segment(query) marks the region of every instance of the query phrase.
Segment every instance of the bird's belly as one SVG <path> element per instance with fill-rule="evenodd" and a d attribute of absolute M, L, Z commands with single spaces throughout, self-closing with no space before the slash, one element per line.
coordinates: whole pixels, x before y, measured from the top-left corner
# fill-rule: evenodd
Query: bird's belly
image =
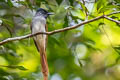
<path fill-rule="evenodd" d="M 32 33 L 45 32 L 46 32 L 45 27 L 45 25 L 40 22 L 36 22 L 33 24 Z"/>
<path fill-rule="evenodd" d="M 45 25 L 40 22 L 35 22 L 32 26 L 32 33 L 34 34 L 35 33 L 42 32 L 46 32 Z M 46 41 L 46 35 L 45 34 L 42 34 L 34 36 L 34 40 L 36 41 L 38 46 L 41 47 L 39 46 L 43 46 L 45 50 L 46 45 L 45 47 Z"/>

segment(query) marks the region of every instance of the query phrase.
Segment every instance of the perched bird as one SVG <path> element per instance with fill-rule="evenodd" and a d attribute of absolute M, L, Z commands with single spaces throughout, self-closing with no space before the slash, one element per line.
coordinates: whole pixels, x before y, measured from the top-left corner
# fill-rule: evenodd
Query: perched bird
<path fill-rule="evenodd" d="M 40 53 L 41 63 L 42 71 L 44 78 L 44 80 L 48 80 L 48 72 L 49 72 L 47 60 L 46 53 L 46 44 L 47 36 L 44 34 L 41 34 L 37 35 L 33 37 L 35 44 L 37 48 Z M 39 8 L 36 13 L 32 20 L 31 29 L 32 34 L 39 32 L 46 32 L 47 31 L 46 20 L 49 15 L 52 15 L 52 13 L 50 13 L 44 9 L 40 8 Z"/>

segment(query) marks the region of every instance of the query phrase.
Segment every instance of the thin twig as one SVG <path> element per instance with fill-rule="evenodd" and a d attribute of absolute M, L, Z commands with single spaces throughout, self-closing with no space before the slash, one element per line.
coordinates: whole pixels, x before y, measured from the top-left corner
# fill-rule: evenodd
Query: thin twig
<path fill-rule="evenodd" d="M 12 36 L 12 32 L 8 26 L 5 26 L 5 27 L 8 31 L 10 35 L 11 38 Z"/>
<path fill-rule="evenodd" d="M 106 16 L 103 17 L 105 18 L 118 24 L 120 24 L 120 21 L 115 20 Z"/>
<path fill-rule="evenodd" d="M 113 12 L 107 15 L 108 16 L 115 14 L 116 14 L 120 13 L 120 11 L 115 11 L 117 12 Z"/>
<path fill-rule="evenodd" d="M 51 35 L 56 33 L 63 32 L 69 30 L 74 29 L 81 26 L 82 25 L 95 21 L 102 18 L 106 18 L 106 16 L 111 16 L 109 15 L 120 13 L 120 12 L 113 12 L 115 13 L 111 13 L 107 15 L 103 15 L 90 20 L 82 22 L 83 23 L 78 24 L 73 26 L 67 27 L 60 29 L 48 32 L 39 32 L 34 34 L 30 34 L 23 36 L 10 38 L 4 40 L 0 42 L 0 45 L 2 45 L 8 42 L 19 40 L 25 39 L 31 37 L 41 34 Z M 107 17 L 108 20 L 110 20 L 112 19 Z M 114 21 L 113 19 L 112 21 L 116 22 L 116 20 Z M 117 23 L 119 23 L 118 21 Z"/>

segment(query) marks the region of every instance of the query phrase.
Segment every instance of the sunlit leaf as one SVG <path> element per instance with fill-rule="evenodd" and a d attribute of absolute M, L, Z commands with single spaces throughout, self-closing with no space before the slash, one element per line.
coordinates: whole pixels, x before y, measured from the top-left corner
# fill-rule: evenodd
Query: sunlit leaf
<path fill-rule="evenodd" d="M 84 20 L 85 18 L 85 13 L 80 9 L 75 9 L 71 10 L 71 12 L 73 19 L 76 18 L 77 19 Z"/>
<path fill-rule="evenodd" d="M 83 10 L 86 14 L 87 17 L 88 10 L 84 4 L 78 0 L 76 0 L 81 6 Z"/>
<path fill-rule="evenodd" d="M 25 68 L 26 67 L 20 66 L 15 67 L 20 70 L 29 70 Z"/>
<path fill-rule="evenodd" d="M 33 18 L 36 12 L 37 8 L 43 8 L 47 10 L 48 12 L 52 12 L 55 14 L 53 15 L 48 17 L 46 21 L 46 23 L 48 26 L 48 31 L 51 31 L 59 29 L 66 28 L 73 25 L 74 26 L 85 21 L 85 24 L 75 29 L 70 30 L 50 35 L 48 35 L 48 39 L 46 51 L 47 59 L 49 67 L 49 76 L 51 80 L 57 80 L 55 79 L 64 80 L 107 80 L 109 77 L 109 80 L 119 80 L 119 68 L 120 56 L 119 58 L 120 50 L 120 45 L 119 47 L 120 41 L 120 25 L 113 22 L 105 19 L 103 18 L 92 22 L 86 23 L 88 20 L 93 19 L 102 15 L 109 15 L 108 17 L 110 17 L 115 20 L 120 21 L 120 14 L 115 12 L 120 12 L 120 0 L 0 0 L 0 18 L 1 22 L 0 29 L 0 40 L 6 39 L 10 37 L 7 28 L 10 28 L 11 32 L 13 35 L 13 37 L 26 35 L 31 33 L 30 29 L 30 25 Z M 42 71 L 42 69 L 40 63 L 40 54 L 37 50 L 35 46 L 32 38 L 27 38 L 23 40 L 19 40 L 11 42 L 1 45 L 0 52 L 0 80 L 43 80 Z M 76 65 L 75 59 L 77 59 L 73 53 L 74 52 L 79 53 L 79 58 L 83 55 L 82 59 L 78 59 Z M 103 25 L 111 41 L 111 45 L 110 42 L 104 33 L 100 33 L 103 31 L 102 27 Z M 80 46 L 76 47 L 75 45 L 78 45 L 81 44 L 85 46 Z M 114 13 L 116 13 L 111 15 L 108 14 Z M 105 73 L 107 74 L 107 79 L 105 74 Z M 56 76 L 57 73 L 60 76 Z M 81 66 L 79 65 L 83 66 L 85 67 L 79 67 Z"/>
<path fill-rule="evenodd" d="M 101 8 L 107 4 L 107 0 L 98 0 L 97 3 L 97 10 L 101 9 Z"/>
<path fill-rule="evenodd" d="M 104 25 L 106 24 L 102 22 L 98 24 L 100 25 L 98 26 Z"/>
<path fill-rule="evenodd" d="M 99 11 L 97 12 L 102 13 L 106 11 L 111 10 L 118 7 L 119 6 L 112 5 L 108 5 L 106 6 L 102 7 L 104 8 L 99 9 Z"/>
<path fill-rule="evenodd" d="M 112 19 L 116 19 L 117 18 L 118 20 L 118 17 L 116 16 L 111 16 Z"/>
<path fill-rule="evenodd" d="M 59 45 L 60 45 L 59 41 L 53 37 L 49 37 L 49 41 L 50 39 L 52 43 L 53 42 Z"/>
<path fill-rule="evenodd" d="M 14 27 L 14 23 L 10 20 L 1 18 L 3 19 L 1 19 L 3 22 L 3 24 L 6 24 L 10 26 L 10 27 Z"/>
<path fill-rule="evenodd" d="M 117 53 L 119 53 L 120 56 L 120 45 L 117 46 L 113 47 Z"/>
<path fill-rule="evenodd" d="M 25 68 L 26 67 L 20 66 L 16 66 L 12 65 L 8 66 L 0 65 L 0 67 L 5 67 L 13 69 L 25 70 L 29 70 Z"/>
<path fill-rule="evenodd" d="M 7 0 L 8 5 L 11 7 L 13 7 L 13 2 L 12 4 L 11 0 Z"/>

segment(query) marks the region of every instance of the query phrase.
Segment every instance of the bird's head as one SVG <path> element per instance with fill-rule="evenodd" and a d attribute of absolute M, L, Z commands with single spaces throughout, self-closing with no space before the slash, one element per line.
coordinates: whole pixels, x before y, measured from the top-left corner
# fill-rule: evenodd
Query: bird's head
<path fill-rule="evenodd" d="M 42 16 L 46 18 L 50 15 L 53 15 L 53 13 L 49 12 L 42 8 L 39 8 L 36 13 L 37 16 Z"/>

